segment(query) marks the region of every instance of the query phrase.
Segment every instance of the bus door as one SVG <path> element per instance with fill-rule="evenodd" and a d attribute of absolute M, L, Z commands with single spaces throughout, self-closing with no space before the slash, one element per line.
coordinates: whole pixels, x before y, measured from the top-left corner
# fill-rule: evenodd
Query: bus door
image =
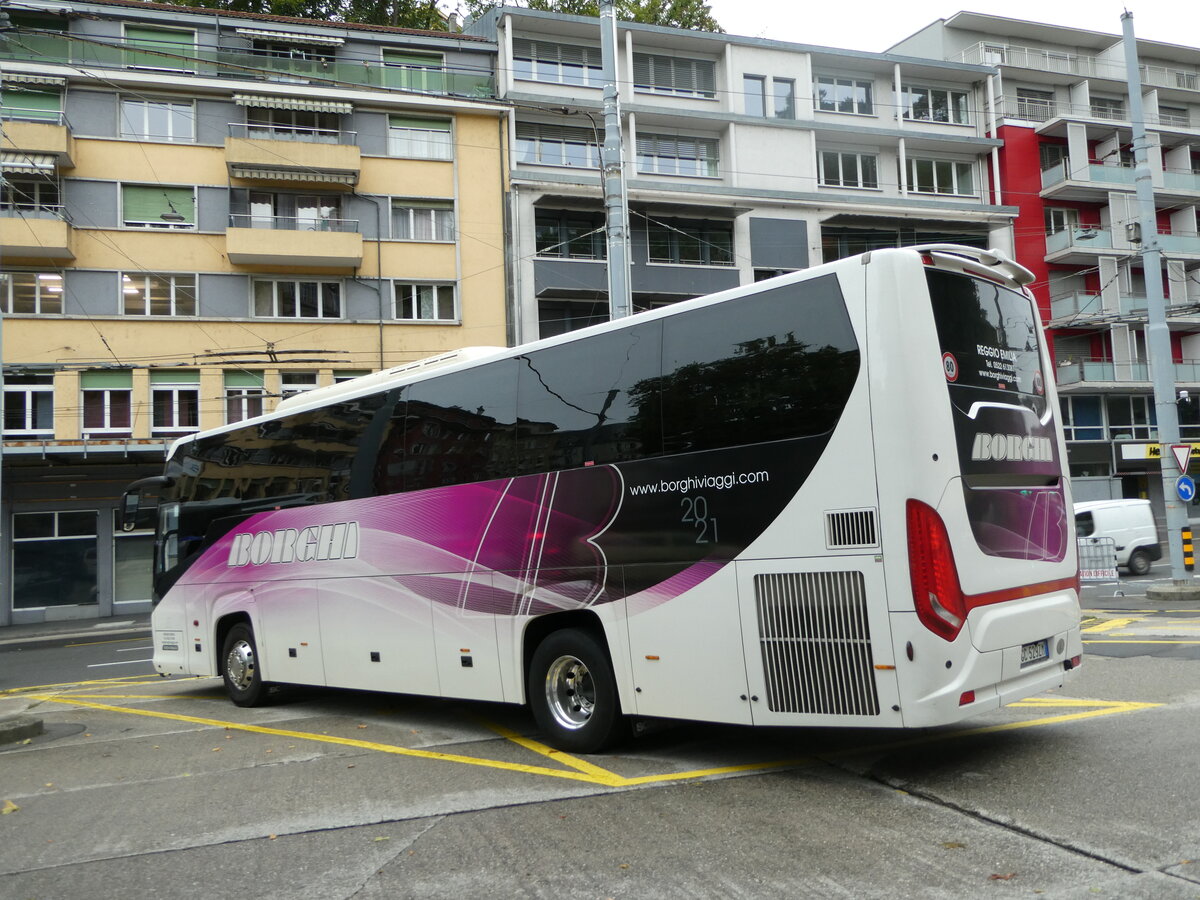
<path fill-rule="evenodd" d="M 264 680 L 286 683 L 325 685 L 325 676 L 318 611 L 318 582 L 305 580 L 278 580 L 258 583 L 246 591 L 251 596 L 257 648 Z"/>
<path fill-rule="evenodd" d="M 873 557 L 844 556 L 805 559 L 736 561 L 735 565 L 751 707 L 754 725 L 795 725 L 799 715 L 821 717 L 821 724 L 901 726 L 900 714 L 891 708 L 899 702 L 891 644 L 882 567 Z"/>

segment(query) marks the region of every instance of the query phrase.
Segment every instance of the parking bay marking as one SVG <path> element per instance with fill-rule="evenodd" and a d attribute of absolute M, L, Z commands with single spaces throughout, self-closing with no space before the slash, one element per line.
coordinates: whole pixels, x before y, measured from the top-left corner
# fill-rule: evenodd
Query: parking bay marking
<path fill-rule="evenodd" d="M 615 788 L 691 780 L 722 775 L 745 774 L 810 765 L 822 759 L 868 751 L 873 752 L 1018 729 L 1048 725 L 1150 709 L 1164 704 L 1081 699 L 1047 696 L 1030 698 L 1009 705 L 1013 708 L 1052 710 L 1079 709 L 1083 711 L 928 735 L 879 745 L 849 748 L 835 752 L 805 757 L 627 778 L 588 761 L 559 751 L 493 723 L 482 722 L 492 731 L 526 749 L 566 766 L 569 770 L 401 747 L 376 742 L 246 724 L 147 709 L 140 709 L 93 702 L 97 699 L 143 699 L 145 695 L 83 695 L 93 698 L 87 701 L 76 693 L 33 695 L 45 701 L 226 729 L 337 745 L 414 758 L 476 766 L 569 780 Z M 172 695 L 156 695 L 154 699 L 172 699 Z"/>

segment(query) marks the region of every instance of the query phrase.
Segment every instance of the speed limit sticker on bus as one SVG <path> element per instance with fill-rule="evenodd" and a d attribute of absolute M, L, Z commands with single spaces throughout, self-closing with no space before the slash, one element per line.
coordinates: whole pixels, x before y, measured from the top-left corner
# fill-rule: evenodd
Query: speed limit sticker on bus
<path fill-rule="evenodd" d="M 951 382 L 956 381 L 959 375 L 959 367 L 955 356 L 949 352 L 944 352 L 942 356 L 942 363 L 946 379 Z"/>

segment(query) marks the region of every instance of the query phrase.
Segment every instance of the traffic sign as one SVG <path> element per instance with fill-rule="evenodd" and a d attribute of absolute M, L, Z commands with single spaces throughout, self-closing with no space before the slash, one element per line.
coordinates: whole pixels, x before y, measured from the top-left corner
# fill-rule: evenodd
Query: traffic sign
<path fill-rule="evenodd" d="M 1189 502 L 1196 496 L 1196 484 L 1193 478 L 1187 475 L 1182 475 L 1175 481 L 1175 486 L 1177 494 L 1182 501 Z"/>
<path fill-rule="evenodd" d="M 1171 444 L 1171 450 L 1178 464 L 1181 473 L 1186 475 L 1192 450 L 1192 444 Z"/>

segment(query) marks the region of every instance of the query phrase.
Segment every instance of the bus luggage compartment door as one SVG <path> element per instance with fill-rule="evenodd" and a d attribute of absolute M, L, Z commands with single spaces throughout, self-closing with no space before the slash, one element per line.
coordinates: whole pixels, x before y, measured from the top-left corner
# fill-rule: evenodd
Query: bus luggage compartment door
<path fill-rule="evenodd" d="M 749 561 L 736 563 L 753 723 L 759 725 L 901 726 L 898 697 L 881 565 L 872 557 L 848 556 L 811 559 Z"/>

